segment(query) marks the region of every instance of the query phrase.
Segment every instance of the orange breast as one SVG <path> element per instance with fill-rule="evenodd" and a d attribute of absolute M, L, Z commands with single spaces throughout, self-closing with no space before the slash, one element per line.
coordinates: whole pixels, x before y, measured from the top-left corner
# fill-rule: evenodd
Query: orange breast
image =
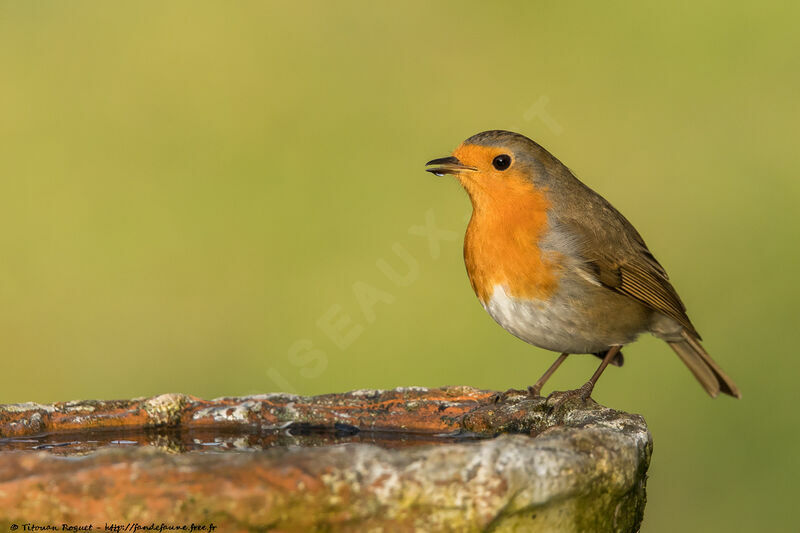
<path fill-rule="evenodd" d="M 549 254 L 543 254 L 537 245 L 547 230 L 547 210 L 550 204 L 542 191 L 538 190 L 526 179 L 507 173 L 502 180 L 494 180 L 490 183 L 467 177 L 462 181 L 473 203 L 473 214 L 467 230 L 464 247 L 465 262 L 472 287 L 482 302 L 488 303 L 496 284 L 502 284 L 510 296 L 527 299 L 546 300 L 557 290 L 559 268 L 556 258 Z"/>

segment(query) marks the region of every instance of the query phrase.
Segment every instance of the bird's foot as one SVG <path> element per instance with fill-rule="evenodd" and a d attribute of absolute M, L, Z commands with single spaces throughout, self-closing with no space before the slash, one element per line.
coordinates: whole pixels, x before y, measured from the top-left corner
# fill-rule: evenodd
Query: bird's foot
<path fill-rule="evenodd" d="M 585 402 L 591 399 L 591 394 L 595 385 L 591 381 L 586 383 L 577 390 L 581 399 Z"/>
<path fill-rule="evenodd" d="M 591 381 L 577 389 L 562 391 L 553 391 L 547 398 L 547 403 L 553 409 L 561 408 L 568 405 L 579 406 L 583 406 L 589 402 L 593 402 L 591 395 L 594 385 Z"/>
<path fill-rule="evenodd" d="M 538 387 L 535 385 L 531 386 L 530 385 L 527 389 L 528 395 L 532 398 L 536 399 L 538 398 L 542 398 L 541 393 L 541 386 Z"/>
<path fill-rule="evenodd" d="M 490 397 L 490 402 L 494 404 L 500 403 L 505 401 L 508 397 L 513 396 L 529 396 L 529 391 L 520 390 L 511 388 L 503 392 L 497 392 Z"/>

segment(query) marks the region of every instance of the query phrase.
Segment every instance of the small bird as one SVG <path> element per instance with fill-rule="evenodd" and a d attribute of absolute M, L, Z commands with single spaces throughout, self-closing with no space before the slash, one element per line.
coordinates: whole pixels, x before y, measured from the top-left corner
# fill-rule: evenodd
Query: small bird
<path fill-rule="evenodd" d="M 622 348 L 646 331 L 667 342 L 712 398 L 721 392 L 740 399 L 740 390 L 700 344 L 701 337 L 688 317 L 683 304 L 664 270 L 630 222 L 601 196 L 578 180 L 564 164 L 531 139 L 513 132 L 492 129 L 467 138 L 449 157 L 430 160 L 426 170 L 438 176 L 453 175 L 468 193 L 473 209 L 464 240 L 464 257 L 470 283 L 485 310 L 507 331 L 530 344 L 562 354 L 528 391 L 538 397 L 543 386 L 569 354 L 592 354 L 603 359 L 596 372 L 579 390 L 584 399 L 589 398 L 596 383 L 608 364 L 623 365 Z"/>

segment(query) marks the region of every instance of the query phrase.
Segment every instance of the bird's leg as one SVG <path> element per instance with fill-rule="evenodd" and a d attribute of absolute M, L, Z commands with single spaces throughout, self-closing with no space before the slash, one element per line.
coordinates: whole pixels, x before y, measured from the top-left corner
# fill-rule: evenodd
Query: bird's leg
<path fill-rule="evenodd" d="M 538 380 L 533 386 L 529 386 L 528 389 L 529 394 L 533 397 L 539 397 L 542 389 L 544 385 L 565 360 L 569 354 L 567 353 L 562 353 L 556 360 Z"/>
<path fill-rule="evenodd" d="M 596 383 L 603 372 L 608 365 L 614 358 L 621 349 L 621 346 L 617 345 L 610 348 L 606 354 L 598 368 L 588 382 L 580 388 L 582 398 L 585 400 L 590 398 L 591 394 Z"/>

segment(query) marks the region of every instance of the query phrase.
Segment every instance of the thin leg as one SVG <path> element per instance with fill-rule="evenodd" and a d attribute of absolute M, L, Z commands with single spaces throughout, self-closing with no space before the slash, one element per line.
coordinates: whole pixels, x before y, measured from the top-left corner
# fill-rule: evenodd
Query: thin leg
<path fill-rule="evenodd" d="M 605 369 L 621 349 L 621 346 L 614 346 L 609 349 L 598 368 L 590 379 L 581 389 L 583 397 L 587 399 L 590 397 L 594 387 L 599 378 Z"/>
<path fill-rule="evenodd" d="M 528 388 L 530 395 L 534 397 L 539 397 L 542 389 L 544 385 L 565 360 L 569 354 L 563 352 L 534 385 Z"/>

